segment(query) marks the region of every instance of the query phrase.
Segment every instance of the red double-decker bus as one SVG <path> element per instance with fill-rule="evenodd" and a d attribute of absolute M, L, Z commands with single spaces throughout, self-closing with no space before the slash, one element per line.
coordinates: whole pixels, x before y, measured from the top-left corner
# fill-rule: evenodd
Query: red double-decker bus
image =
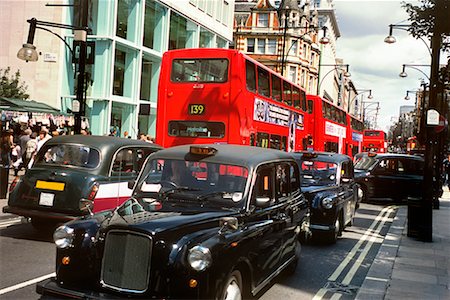
<path fill-rule="evenodd" d="M 364 125 L 362 121 L 351 115 L 347 113 L 347 147 L 346 154 L 352 157 L 354 157 L 357 153 L 362 152 L 363 144 L 362 146 L 363 141 L 363 137 Z"/>
<path fill-rule="evenodd" d="M 312 95 L 307 96 L 308 107 L 312 107 L 312 117 L 310 120 L 310 127 L 313 128 L 313 138 L 312 149 L 319 151 L 335 152 L 336 153 L 346 154 L 347 132 L 347 113 L 342 109 L 325 100 L 318 96 Z"/>
<path fill-rule="evenodd" d="M 225 143 L 258 146 L 290 151 L 306 149 L 308 132 L 308 116 L 305 90 L 288 81 L 272 70 L 246 55 L 236 50 L 226 49 L 202 49 L 182 49 L 168 51 L 163 55 L 160 74 L 157 107 L 156 142 L 164 147 L 192 143 Z"/>
<path fill-rule="evenodd" d="M 363 152 L 372 152 L 383 153 L 387 152 L 387 143 L 386 134 L 385 132 L 381 130 L 376 130 L 368 129 L 363 131 Z"/>

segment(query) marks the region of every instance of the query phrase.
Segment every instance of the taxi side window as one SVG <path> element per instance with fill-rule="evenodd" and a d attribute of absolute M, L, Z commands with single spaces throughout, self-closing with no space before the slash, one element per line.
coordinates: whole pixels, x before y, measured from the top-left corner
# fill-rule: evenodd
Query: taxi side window
<path fill-rule="evenodd" d="M 274 168 L 271 166 L 266 166 L 258 169 L 256 182 L 254 188 L 254 198 L 262 198 L 262 197 L 270 199 L 271 204 L 275 202 L 274 183 Z"/>
<path fill-rule="evenodd" d="M 112 168 L 112 175 L 122 175 L 120 174 L 126 175 L 137 174 L 139 171 L 138 162 L 137 164 L 138 159 L 138 155 L 136 149 L 124 148 L 119 151 L 115 156 Z"/>
<path fill-rule="evenodd" d="M 343 178 L 352 179 L 354 176 L 354 170 L 353 163 L 350 161 L 346 162 L 343 162 L 342 164 L 341 173 L 341 178 Z"/>
<path fill-rule="evenodd" d="M 384 159 L 382 160 L 381 160 L 378 167 L 376 171 L 377 174 L 391 174 L 396 173 L 397 166 L 396 161 L 397 160 L 391 159 Z"/>

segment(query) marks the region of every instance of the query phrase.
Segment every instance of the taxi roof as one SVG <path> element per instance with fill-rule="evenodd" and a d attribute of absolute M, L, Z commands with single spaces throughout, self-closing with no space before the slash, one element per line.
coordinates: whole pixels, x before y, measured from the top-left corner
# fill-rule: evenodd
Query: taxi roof
<path fill-rule="evenodd" d="M 302 159 L 304 154 L 317 154 L 317 157 L 314 156 L 310 158 L 311 157 L 306 158 L 309 160 L 318 160 L 326 162 L 332 162 L 339 163 L 347 161 L 352 161 L 351 157 L 347 156 L 349 155 L 335 153 L 331 152 L 325 152 L 315 151 L 311 152 L 307 151 L 302 151 L 298 152 L 291 152 L 292 156 L 296 159 Z"/>
<path fill-rule="evenodd" d="M 224 144 L 191 144 L 189 145 L 175 146 L 161 150 L 152 154 L 150 158 L 163 159 L 183 159 L 189 161 L 201 161 L 244 166 L 249 168 L 254 167 L 262 163 L 271 161 L 288 160 L 294 161 L 293 157 L 286 152 L 279 150 L 258 147 Z M 218 151 L 213 155 L 196 155 L 190 153 L 190 146 L 199 147 L 210 147 L 215 149 Z"/>

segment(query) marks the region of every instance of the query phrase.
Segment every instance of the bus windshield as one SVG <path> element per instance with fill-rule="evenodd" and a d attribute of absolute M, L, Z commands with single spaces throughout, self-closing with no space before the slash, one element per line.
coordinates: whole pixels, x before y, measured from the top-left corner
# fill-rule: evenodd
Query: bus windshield
<path fill-rule="evenodd" d="M 227 82 L 228 78 L 228 59 L 175 59 L 172 64 L 171 77 L 171 81 L 174 82 L 184 83 L 189 82 L 202 82 L 211 83 L 215 82 L 220 83 Z"/>

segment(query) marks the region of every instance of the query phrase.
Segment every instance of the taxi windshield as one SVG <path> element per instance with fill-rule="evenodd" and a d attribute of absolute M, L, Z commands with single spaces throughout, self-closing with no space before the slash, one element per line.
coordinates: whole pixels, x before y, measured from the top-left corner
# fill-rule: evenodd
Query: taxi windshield
<path fill-rule="evenodd" d="M 355 163 L 355 164 L 354 168 L 357 169 L 364 170 L 368 170 L 375 164 L 377 160 L 375 157 L 363 156 L 362 155 Z"/>
<path fill-rule="evenodd" d="M 337 166 L 335 163 L 318 161 L 312 161 L 306 160 L 301 162 L 300 176 L 301 174 L 301 186 L 309 186 L 313 185 L 318 186 L 325 186 L 332 185 L 336 184 L 336 178 Z"/>
<path fill-rule="evenodd" d="M 219 202 L 226 207 L 238 207 L 242 206 L 242 201 L 248 176 L 248 172 L 247 168 L 241 166 L 208 162 L 189 161 L 168 159 L 155 159 L 147 162 L 135 190 L 137 197 L 144 197 L 147 195 L 152 194 L 160 200 L 182 200 L 186 202 L 204 204 L 208 202 Z"/>
<path fill-rule="evenodd" d="M 98 166 L 100 159 L 100 154 L 98 150 L 83 145 L 73 144 L 59 144 L 57 145 L 52 145 L 44 146 L 45 148 L 40 151 L 35 161 L 35 165 L 60 166 L 65 166 L 87 168 L 95 168 Z"/>

